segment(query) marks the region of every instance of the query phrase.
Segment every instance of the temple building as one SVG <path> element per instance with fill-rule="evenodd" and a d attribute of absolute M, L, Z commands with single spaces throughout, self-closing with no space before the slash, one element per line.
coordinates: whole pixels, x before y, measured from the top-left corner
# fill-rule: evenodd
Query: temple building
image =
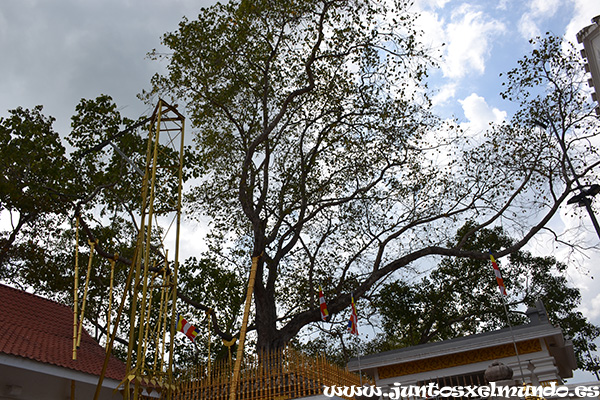
<path fill-rule="evenodd" d="M 437 342 L 399 349 L 353 359 L 348 363 L 348 370 L 356 372 L 361 371 L 374 378 L 376 385 L 385 390 L 397 386 L 424 386 L 434 383 L 440 386 L 483 386 L 489 383 L 483 375 L 493 363 L 508 366 L 513 376 L 503 378 L 503 383 L 516 385 L 527 384 L 538 386 L 544 386 L 553 382 L 557 385 L 562 385 L 565 379 L 573 376 L 573 370 L 577 368 L 572 341 L 565 338 L 561 329 L 550 324 L 542 302 L 537 302 L 536 307 L 529 308 L 527 312 L 530 322 L 524 325 Z"/>
<path fill-rule="evenodd" d="M 65 305 L 4 285 L 0 284 L 0 400 L 7 399 L 32 400 L 37 399 L 63 400 L 92 399 L 95 393 L 99 376 L 103 367 L 106 351 L 83 328 L 81 343 L 75 355 L 73 351 L 73 311 Z M 100 400 L 119 399 L 123 396 L 114 390 L 125 375 L 125 364 L 114 357 L 110 356 L 99 398 Z"/>

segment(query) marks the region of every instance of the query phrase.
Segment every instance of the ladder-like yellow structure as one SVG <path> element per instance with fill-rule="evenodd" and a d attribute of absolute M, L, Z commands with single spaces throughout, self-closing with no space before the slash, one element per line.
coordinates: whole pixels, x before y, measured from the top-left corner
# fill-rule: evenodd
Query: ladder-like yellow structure
<path fill-rule="evenodd" d="M 124 398 L 136 400 L 152 391 L 161 392 L 161 398 L 172 399 L 176 388 L 173 377 L 173 339 L 175 335 L 177 289 L 182 190 L 182 177 L 184 154 L 184 131 L 185 117 L 173 106 L 160 99 L 150 120 L 145 167 L 143 173 L 139 231 L 136 248 L 112 332 L 107 344 L 107 354 L 94 399 L 98 398 L 114 340 L 125 303 L 131 306 L 128 355 L 126 363 L 126 376 L 119 386 Z M 172 220 L 167 231 L 175 226 L 174 259 L 169 261 L 168 253 L 163 244 L 164 238 L 157 240 L 158 217 L 172 216 Z M 150 324 L 151 313 L 155 314 L 155 322 Z M 152 302 L 155 297 L 160 299 L 158 306 Z M 152 351 L 152 357 L 147 356 Z"/>

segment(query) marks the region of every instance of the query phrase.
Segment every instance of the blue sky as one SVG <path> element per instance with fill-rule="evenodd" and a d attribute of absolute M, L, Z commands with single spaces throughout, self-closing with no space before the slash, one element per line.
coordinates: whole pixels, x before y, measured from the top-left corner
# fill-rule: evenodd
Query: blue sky
<path fill-rule="evenodd" d="M 183 15 L 193 20 L 199 7 L 214 4 L 213 0 L 0 0 L 0 115 L 5 116 L 7 110 L 21 106 L 30 108 L 42 103 L 46 114 L 56 117 L 55 130 L 67 134 L 75 106 L 81 98 L 94 98 L 102 93 L 111 95 L 127 117 L 134 118 L 147 114 L 150 110 L 135 97 L 141 90 L 149 87 L 150 77 L 165 66 L 145 58 L 147 52 L 160 47 L 160 38 L 164 32 L 175 30 Z M 490 121 L 499 121 L 510 116 L 513 107 L 500 99 L 501 81 L 498 74 L 514 67 L 517 61 L 530 51 L 528 38 L 549 31 L 576 43 L 576 32 L 590 24 L 591 18 L 600 14 L 600 0 L 471 0 L 415 0 L 415 11 L 421 11 L 419 25 L 424 32 L 424 42 L 431 47 L 442 49 L 443 58 L 439 70 L 433 72 L 431 81 L 436 109 L 446 117 L 455 116 L 471 130 L 483 129 Z M 590 277 L 596 275 L 600 279 L 599 253 L 591 250 L 576 260 L 580 265 L 571 272 L 571 282 L 582 290 L 583 300 L 582 310 L 595 324 L 600 324 L 600 290 Z M 558 229 L 567 229 L 577 223 L 569 219 L 566 208 L 553 222 Z M 549 252 L 548 239 L 541 237 L 531 247 L 535 252 Z M 552 249 L 557 257 L 567 259 L 567 250 Z M 589 232 L 584 239 L 597 245 L 596 234 Z M 195 227 L 187 227 L 183 236 L 193 236 Z M 195 250 L 190 246 L 186 250 L 190 254 Z"/>
<path fill-rule="evenodd" d="M 512 105 L 500 99 L 499 93 L 502 89 L 499 74 L 507 71 L 516 65 L 517 60 L 530 52 L 529 39 L 547 32 L 563 36 L 576 44 L 576 33 L 589 24 L 592 17 L 600 14 L 600 3 L 596 0 L 540 0 L 528 1 L 514 0 L 465 2 L 460 0 L 418 0 L 416 5 L 421 11 L 426 43 L 431 43 L 433 48 L 444 42 L 442 67 L 433 75 L 432 87 L 437 90 L 436 105 L 441 113 L 454 115 L 462 121 L 469 121 L 476 127 L 483 127 L 491 120 L 504 118 L 513 111 Z"/>

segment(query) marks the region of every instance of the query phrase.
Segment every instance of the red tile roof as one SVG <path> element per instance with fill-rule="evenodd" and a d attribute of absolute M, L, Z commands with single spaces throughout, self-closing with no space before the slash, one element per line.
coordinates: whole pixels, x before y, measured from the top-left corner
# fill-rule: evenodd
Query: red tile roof
<path fill-rule="evenodd" d="M 105 350 L 86 331 L 82 330 L 81 346 L 77 351 L 77 360 L 72 360 L 73 328 L 73 313 L 72 309 L 62 304 L 0 284 L 0 353 L 21 357 L 78 371 L 99 376 L 104 362 Z M 121 381 L 125 375 L 125 364 L 111 356 L 106 372 L 106 377 Z"/>

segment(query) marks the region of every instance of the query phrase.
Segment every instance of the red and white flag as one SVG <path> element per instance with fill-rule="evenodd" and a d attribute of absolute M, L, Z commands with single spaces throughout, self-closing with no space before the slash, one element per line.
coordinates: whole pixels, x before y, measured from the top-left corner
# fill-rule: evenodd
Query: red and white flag
<path fill-rule="evenodd" d="M 196 337 L 199 333 L 199 329 L 195 327 L 192 325 L 180 315 L 178 313 L 178 316 L 177 331 L 182 332 L 193 342 L 195 341 Z"/>
<path fill-rule="evenodd" d="M 501 295 L 506 296 L 507 296 L 507 294 L 499 268 L 492 254 L 490 254 L 490 257 L 497 281 Z"/>
<path fill-rule="evenodd" d="M 319 286 L 319 298 L 320 308 L 321 318 L 323 321 L 327 321 L 329 315 L 326 302 L 321 286 Z"/>
<path fill-rule="evenodd" d="M 351 296 L 351 314 L 350 318 L 348 322 L 348 331 L 352 334 L 358 335 L 358 327 L 357 323 L 358 321 L 356 308 L 353 296 L 353 293 Z"/>

